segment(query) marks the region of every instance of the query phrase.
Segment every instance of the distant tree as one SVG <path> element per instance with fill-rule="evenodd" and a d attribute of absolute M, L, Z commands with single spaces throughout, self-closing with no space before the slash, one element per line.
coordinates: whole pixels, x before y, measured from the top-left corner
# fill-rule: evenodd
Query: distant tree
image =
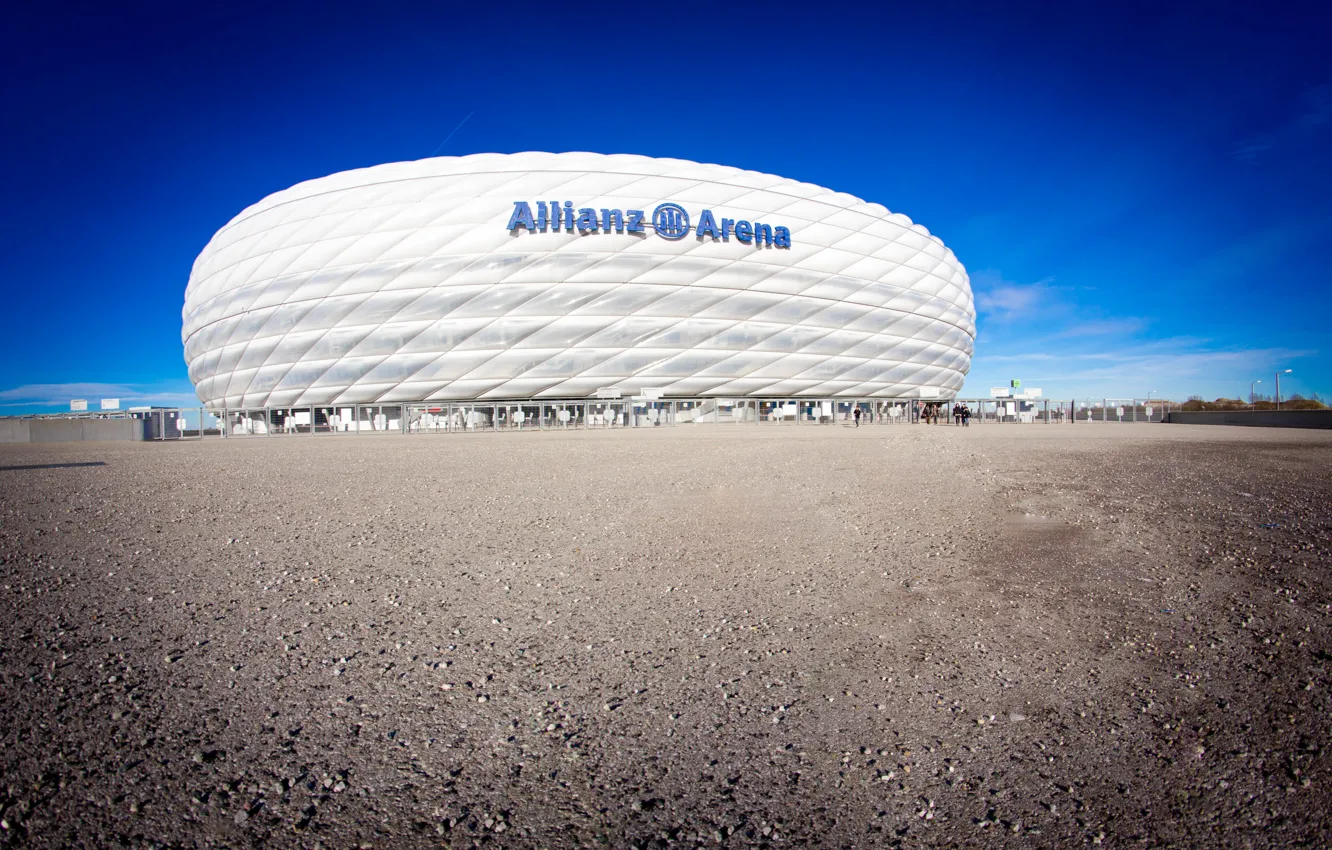
<path fill-rule="evenodd" d="M 1283 401 L 1283 410 L 1287 409 L 1296 410 L 1317 410 L 1326 409 L 1326 405 L 1319 401 L 1298 396 L 1292 396 L 1289 400 Z"/>

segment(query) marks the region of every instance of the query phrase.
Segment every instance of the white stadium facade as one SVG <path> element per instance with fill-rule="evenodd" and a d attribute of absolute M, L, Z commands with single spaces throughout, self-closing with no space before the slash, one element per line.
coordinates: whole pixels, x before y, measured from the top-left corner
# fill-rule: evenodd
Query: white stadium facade
<path fill-rule="evenodd" d="M 952 398 L 964 381 L 975 346 L 975 306 L 966 271 L 940 240 L 906 217 L 850 195 L 776 176 L 712 164 L 629 155 L 530 153 L 435 158 L 348 171 L 298 184 L 249 206 L 217 232 L 195 262 L 185 295 L 182 336 L 189 373 L 202 403 L 211 411 L 265 411 L 239 418 L 274 430 L 292 424 L 341 430 L 362 422 L 403 428 L 466 410 L 467 422 L 512 423 L 594 416 L 587 399 L 616 400 L 595 407 L 606 423 L 662 422 L 667 403 L 678 418 L 777 419 L 786 411 L 864 403 L 871 413 L 890 400 Z"/>

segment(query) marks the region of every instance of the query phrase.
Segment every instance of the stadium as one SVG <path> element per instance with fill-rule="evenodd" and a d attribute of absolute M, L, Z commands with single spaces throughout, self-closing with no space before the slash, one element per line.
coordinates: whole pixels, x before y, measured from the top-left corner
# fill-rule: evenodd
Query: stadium
<path fill-rule="evenodd" d="M 270 428 L 404 427 L 436 417 L 516 423 L 599 416 L 608 424 L 660 424 L 665 407 L 678 419 L 751 421 L 864 403 L 871 412 L 890 400 L 952 398 L 964 381 L 975 346 L 975 307 L 966 271 L 941 241 L 911 219 L 856 197 L 785 178 L 718 165 L 632 155 L 532 152 L 435 158 L 346 171 L 295 185 L 248 207 L 218 231 L 195 261 L 184 298 L 182 339 L 189 374 L 204 407 Z"/>

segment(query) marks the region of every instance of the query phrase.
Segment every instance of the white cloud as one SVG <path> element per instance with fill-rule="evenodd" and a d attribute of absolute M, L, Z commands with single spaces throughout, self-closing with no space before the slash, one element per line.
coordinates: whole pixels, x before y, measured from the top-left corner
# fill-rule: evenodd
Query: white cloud
<path fill-rule="evenodd" d="M 1052 309 L 1060 302 L 1052 283 L 1054 279 L 1044 279 L 1027 285 L 1004 280 L 997 272 L 986 270 L 977 273 L 972 279 L 978 312 L 992 320 L 1007 321 L 1022 318 L 1033 318 Z"/>
<path fill-rule="evenodd" d="M 0 407 L 15 412 L 53 408 L 67 410 L 71 399 L 87 399 L 93 409 L 102 398 L 119 398 L 122 406 L 200 407 L 198 397 L 179 382 L 149 385 L 90 382 L 72 382 L 67 383 L 31 384 L 0 390 Z"/>
<path fill-rule="evenodd" d="M 1231 157 L 1239 161 L 1253 163 L 1266 158 L 1270 152 L 1312 144 L 1326 144 L 1323 135 L 1332 123 L 1332 84 L 1323 83 L 1303 91 L 1292 109 L 1292 116 L 1271 131 L 1241 141 L 1232 148 Z"/>
<path fill-rule="evenodd" d="M 1096 349 L 1066 352 L 1032 350 L 988 356 L 981 353 L 974 359 L 964 395 L 986 395 L 988 386 L 1001 386 L 1011 377 L 1021 378 L 1026 385 L 1040 386 L 1049 398 L 1145 397 L 1148 392 L 1180 400 L 1196 393 L 1208 398 L 1247 396 L 1250 381 L 1265 379 L 1270 383 L 1272 372 L 1295 365 L 1297 374 L 1283 378 L 1283 390 L 1298 391 L 1300 386 L 1298 360 L 1316 355 L 1317 351 L 1281 348 L 1214 347 L 1208 340 L 1184 337 L 1154 341 L 1130 341 L 1108 348 L 1104 339 Z"/>
<path fill-rule="evenodd" d="M 1047 339 L 1056 339 L 1077 338 L 1093 336 L 1118 335 L 1131 336 L 1148 326 L 1145 320 L 1134 317 L 1125 317 L 1114 319 L 1101 319 L 1082 322 L 1065 327 L 1045 337 Z"/>

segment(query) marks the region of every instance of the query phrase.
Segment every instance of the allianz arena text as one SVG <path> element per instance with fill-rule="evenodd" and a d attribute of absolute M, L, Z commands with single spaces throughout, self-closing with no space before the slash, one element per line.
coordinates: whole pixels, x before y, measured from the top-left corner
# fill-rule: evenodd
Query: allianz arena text
<path fill-rule="evenodd" d="M 195 262 L 185 294 L 182 337 L 189 373 L 201 402 L 211 410 L 461 401 L 603 398 L 936 399 L 953 397 L 964 381 L 975 347 L 975 306 L 967 274 L 952 252 L 922 226 L 875 203 L 791 179 L 718 165 L 626 155 L 530 153 L 435 158 L 348 171 L 298 184 L 251 205 L 216 233 Z"/>

